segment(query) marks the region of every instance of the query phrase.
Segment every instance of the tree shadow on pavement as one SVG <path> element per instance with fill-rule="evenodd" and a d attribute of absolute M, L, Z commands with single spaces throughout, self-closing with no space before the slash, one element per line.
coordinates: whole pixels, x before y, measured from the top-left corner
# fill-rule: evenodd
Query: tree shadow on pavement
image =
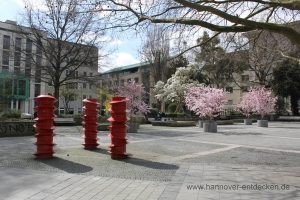
<path fill-rule="evenodd" d="M 169 164 L 157 162 L 155 162 L 148 160 L 137 158 L 132 157 L 128 157 L 128 158 L 120 160 L 117 161 L 124 162 L 130 164 L 141 166 L 148 168 L 164 170 L 176 170 L 180 167 L 178 166 L 173 164 Z"/>
<path fill-rule="evenodd" d="M 37 160 L 40 161 L 40 162 L 57 169 L 70 173 L 84 173 L 92 171 L 93 169 L 92 167 L 77 163 L 57 157 L 52 158 L 54 159 L 41 160 Z"/>

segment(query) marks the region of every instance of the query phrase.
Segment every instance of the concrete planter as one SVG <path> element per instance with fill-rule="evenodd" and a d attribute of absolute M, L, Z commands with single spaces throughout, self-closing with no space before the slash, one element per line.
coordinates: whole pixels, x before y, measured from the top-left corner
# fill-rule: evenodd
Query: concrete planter
<path fill-rule="evenodd" d="M 252 120 L 253 119 L 248 118 L 244 119 L 244 125 L 252 125 Z"/>
<path fill-rule="evenodd" d="M 130 133 L 137 133 L 139 128 L 139 126 L 140 124 L 136 122 L 128 122 L 127 125 L 128 125 L 127 132 Z"/>
<path fill-rule="evenodd" d="M 216 121 L 212 120 L 208 120 L 210 121 L 204 121 L 203 126 L 204 133 L 205 132 L 209 132 L 216 133 L 217 131 L 217 125 Z"/>
<path fill-rule="evenodd" d="M 0 124 L 0 137 L 4 137 L 19 136 L 30 136 L 35 134 L 35 131 L 33 127 L 34 122 L 32 121 L 1 121 Z"/>
<path fill-rule="evenodd" d="M 257 126 L 260 127 L 268 127 L 268 120 L 257 120 Z"/>
<path fill-rule="evenodd" d="M 199 128 L 203 128 L 203 120 L 199 120 L 198 122 L 198 126 Z"/>

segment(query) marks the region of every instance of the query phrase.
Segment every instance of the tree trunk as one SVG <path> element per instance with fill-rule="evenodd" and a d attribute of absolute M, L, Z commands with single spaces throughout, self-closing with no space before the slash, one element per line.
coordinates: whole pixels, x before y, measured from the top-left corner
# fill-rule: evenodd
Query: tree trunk
<path fill-rule="evenodd" d="M 296 95 L 291 95 L 291 100 L 290 98 L 291 104 L 291 110 L 293 115 L 297 116 L 299 115 L 298 102 L 299 97 Z"/>
<path fill-rule="evenodd" d="M 59 113 L 59 95 L 60 85 L 54 85 L 54 97 L 55 97 L 57 101 L 54 103 L 56 104 L 54 104 L 57 109 L 55 112 L 56 115 L 60 114 Z"/>

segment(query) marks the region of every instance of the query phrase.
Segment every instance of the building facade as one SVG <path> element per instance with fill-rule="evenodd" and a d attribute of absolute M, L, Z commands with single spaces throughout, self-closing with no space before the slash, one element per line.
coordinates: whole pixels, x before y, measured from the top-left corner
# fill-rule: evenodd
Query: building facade
<path fill-rule="evenodd" d="M 33 43 L 29 35 L 24 38 L 24 33 L 20 33 L 20 29 L 14 21 L 8 21 L 4 22 L 0 22 L 0 64 L 1 62 L 0 71 L 0 102 L 2 110 L 7 108 L 19 110 L 25 113 L 33 113 L 34 105 L 34 97 L 45 92 L 45 84 L 41 82 L 41 75 L 39 72 L 39 66 L 44 64 L 41 51 Z M 25 26 L 21 28 L 30 31 Z M 45 33 L 41 32 L 42 36 L 46 37 Z M 34 57 L 35 62 L 31 61 Z"/>
<path fill-rule="evenodd" d="M 8 21 L 4 22 L 0 22 L 0 98 L 0 111 L 10 108 L 18 110 L 23 113 L 34 114 L 34 97 L 43 94 L 48 94 L 53 95 L 53 85 L 43 82 L 43 77 L 44 75 L 42 66 L 47 66 L 47 61 L 41 50 L 34 43 L 30 35 L 30 29 L 26 27 L 21 27 L 12 21 Z M 63 78 L 72 76 L 71 81 L 66 81 L 64 85 L 60 88 L 59 111 L 60 114 L 76 114 L 81 112 L 82 108 L 82 100 L 86 98 L 94 98 L 96 95 L 96 88 L 94 79 L 92 78 L 98 75 L 98 51 L 97 47 L 92 47 L 93 62 L 82 66 L 75 70 L 70 70 L 66 69 L 61 76 Z M 40 32 L 45 39 L 49 41 L 45 32 Z M 83 51 L 85 51 L 85 45 L 78 44 Z M 26 34 L 25 34 L 19 30 L 25 30 Z"/>

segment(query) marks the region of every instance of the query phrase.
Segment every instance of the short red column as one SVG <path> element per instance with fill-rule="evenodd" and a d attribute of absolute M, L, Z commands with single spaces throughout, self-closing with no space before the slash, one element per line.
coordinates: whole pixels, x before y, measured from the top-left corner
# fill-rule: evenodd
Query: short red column
<path fill-rule="evenodd" d="M 110 148 L 111 158 L 114 159 L 121 159 L 126 158 L 129 156 L 126 152 L 126 143 L 127 145 L 126 132 L 127 127 L 126 124 L 127 120 L 126 111 L 126 98 L 124 97 L 113 97 L 111 103 L 110 101 L 111 107 L 111 116 L 108 120 L 112 124 L 109 126 L 110 130 L 111 143 Z"/>
<path fill-rule="evenodd" d="M 42 159 L 52 158 L 54 153 L 53 147 L 55 144 L 53 143 L 53 139 L 54 133 L 53 135 L 54 125 L 54 112 L 56 109 L 54 105 L 56 101 L 56 100 L 53 96 L 45 95 L 41 95 L 35 98 L 35 100 L 36 105 L 35 109 L 37 116 L 34 120 L 36 122 L 34 126 L 36 130 L 36 132 L 35 136 L 37 140 L 35 144 L 37 147 L 37 152 L 34 154 L 37 158 Z"/>
<path fill-rule="evenodd" d="M 84 143 L 82 144 L 84 147 L 84 149 L 96 149 L 99 144 L 97 142 L 98 138 L 97 137 L 98 129 L 97 131 L 98 123 L 98 110 L 97 108 L 99 104 L 96 99 L 85 99 L 83 100 L 84 106 L 83 108 L 84 112 L 83 120 L 84 132 Z"/>

